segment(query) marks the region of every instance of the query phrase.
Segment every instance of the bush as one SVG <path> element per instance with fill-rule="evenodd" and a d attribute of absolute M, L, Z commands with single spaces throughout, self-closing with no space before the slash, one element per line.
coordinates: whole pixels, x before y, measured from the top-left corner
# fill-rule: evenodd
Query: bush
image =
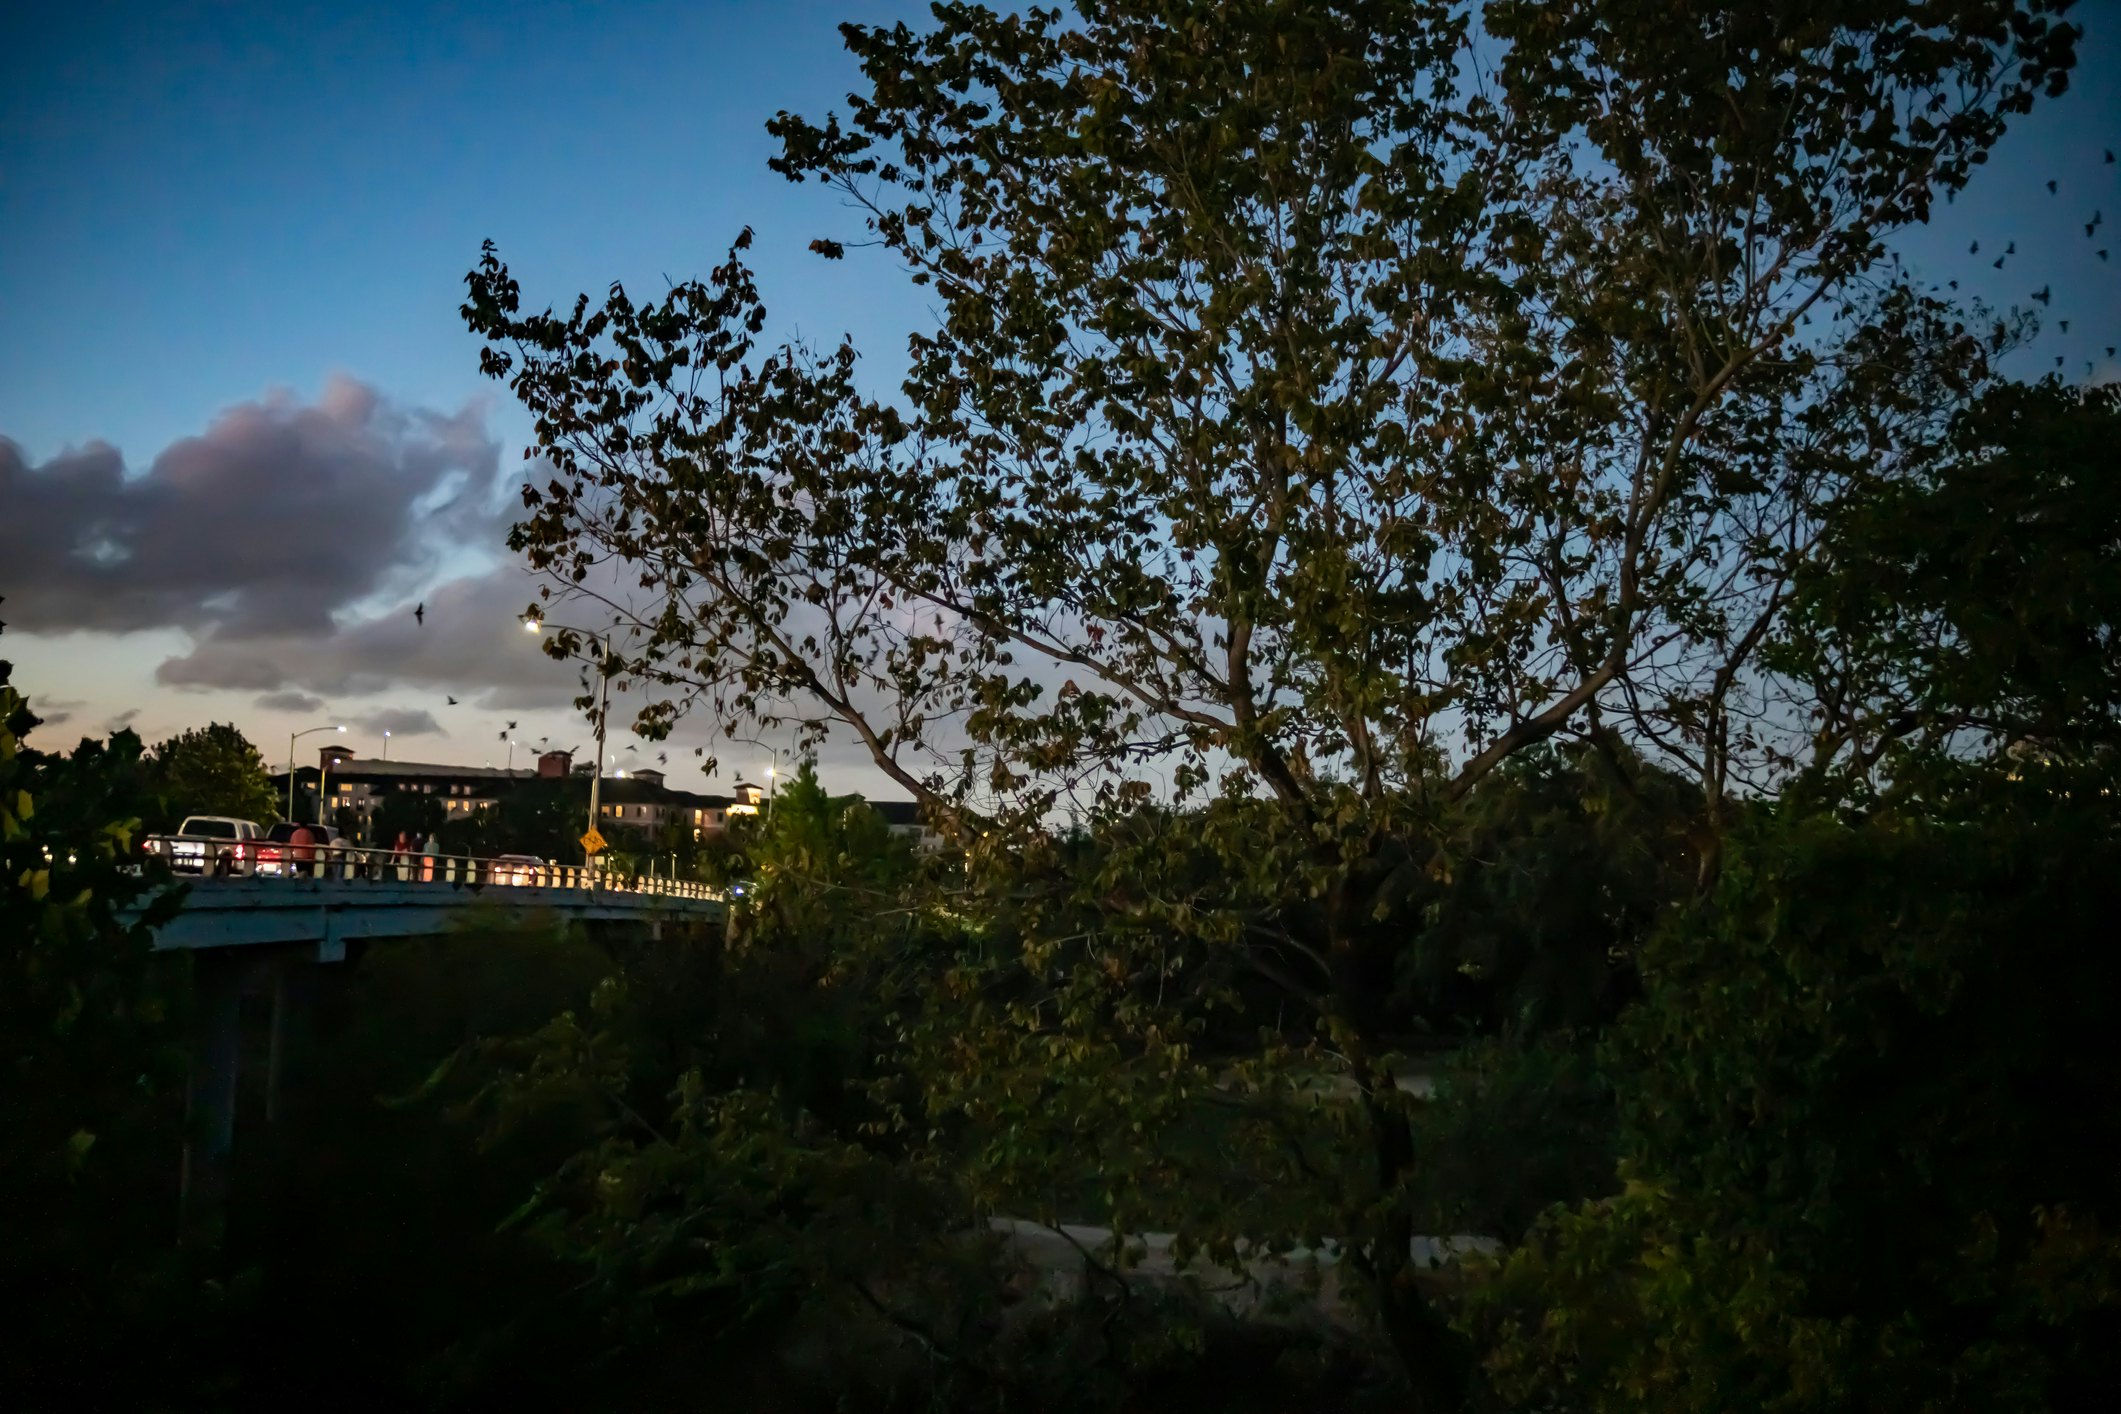
<path fill-rule="evenodd" d="M 2121 1110 L 2112 1102 L 2109 1013 L 2121 960 L 2106 938 L 2121 891 L 2121 854 L 2097 794 L 2070 799 L 2027 781 L 2016 804 L 1982 811 L 1983 822 L 1798 820 L 1766 824 L 1739 839 L 1716 894 L 1658 936 L 1644 954 L 1645 999 L 1623 1018 L 1608 1050 L 1620 1103 L 1623 1192 L 1550 1215 L 1506 1266 L 1475 1319 L 1493 1341 L 1488 1368 L 1508 1408 L 1712 1410 L 2084 1408 L 2121 1385 L 2121 1197 L 2110 1155 L 2121 1151 Z"/>

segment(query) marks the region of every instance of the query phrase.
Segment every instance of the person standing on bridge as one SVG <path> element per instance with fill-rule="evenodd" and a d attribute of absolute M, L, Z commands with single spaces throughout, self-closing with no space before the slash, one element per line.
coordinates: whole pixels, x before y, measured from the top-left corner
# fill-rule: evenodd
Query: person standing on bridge
<path fill-rule="evenodd" d="M 401 881 L 408 880 L 411 876 L 410 860 L 413 850 L 413 842 L 408 831 L 401 829 L 397 835 L 392 849 L 396 878 Z"/>
<path fill-rule="evenodd" d="M 422 878 L 427 881 L 431 881 L 435 878 L 437 858 L 440 852 L 440 841 L 436 833 L 430 833 L 426 839 L 423 850 L 425 857 Z"/>
<path fill-rule="evenodd" d="M 291 872 L 305 876 L 313 874 L 316 855 L 315 844 L 316 836 L 307 825 L 298 824 L 290 836 L 288 852 L 291 863 Z"/>

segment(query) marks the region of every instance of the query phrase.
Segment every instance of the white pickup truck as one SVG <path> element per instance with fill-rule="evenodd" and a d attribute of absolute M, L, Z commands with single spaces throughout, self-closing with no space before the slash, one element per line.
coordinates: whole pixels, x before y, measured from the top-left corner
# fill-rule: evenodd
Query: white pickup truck
<path fill-rule="evenodd" d="M 227 817 L 193 816 L 185 818 L 174 837 L 166 837 L 159 842 L 174 871 L 219 875 L 247 875 L 255 872 L 263 832 L 255 822 Z"/>

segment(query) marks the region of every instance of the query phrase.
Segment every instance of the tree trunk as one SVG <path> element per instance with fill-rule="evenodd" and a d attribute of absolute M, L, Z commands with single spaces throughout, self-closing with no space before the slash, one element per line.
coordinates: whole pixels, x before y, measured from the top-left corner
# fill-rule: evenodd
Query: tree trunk
<path fill-rule="evenodd" d="M 1370 1227 L 1367 1245 L 1350 1254 L 1373 1284 L 1381 1327 L 1405 1373 L 1414 1414 L 1450 1414 L 1465 1407 L 1471 1364 L 1468 1346 L 1416 1284 L 1412 1253 L 1414 1218 L 1406 1190 L 1416 1159 L 1412 1124 L 1392 1074 L 1374 1060 L 1389 1021 L 1383 1009 L 1384 979 L 1372 974 L 1398 940 L 1379 949 L 1374 917 L 1381 892 L 1395 869 L 1409 862 L 1403 853 L 1373 857 L 1367 870 L 1346 880 L 1328 895 L 1324 940 L 1333 963 L 1333 998 L 1339 1041 L 1349 1061 L 1371 1131 L 1377 1188 L 1384 1218 Z"/>
<path fill-rule="evenodd" d="M 1371 1070 L 1361 1081 L 1376 1153 L 1379 1185 L 1386 1204 L 1386 1216 L 1378 1226 L 1368 1258 L 1382 1328 L 1406 1375 L 1414 1414 L 1450 1414 L 1464 1407 L 1471 1364 L 1465 1341 L 1417 1285 L 1412 1256 L 1414 1219 L 1401 1189 L 1414 1160 L 1411 1122 L 1390 1090 L 1397 1084 L 1392 1076 Z M 1379 1082 L 1386 1088 L 1383 1094 L 1373 1087 Z"/>

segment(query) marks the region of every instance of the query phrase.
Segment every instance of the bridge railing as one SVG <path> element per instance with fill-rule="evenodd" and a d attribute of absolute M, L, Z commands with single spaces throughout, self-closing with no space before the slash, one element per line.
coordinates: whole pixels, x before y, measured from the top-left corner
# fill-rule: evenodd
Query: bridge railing
<path fill-rule="evenodd" d="M 144 838 L 144 850 L 208 877 L 243 877 L 263 879 L 334 879 L 427 884 L 578 889 L 635 893 L 687 899 L 721 901 L 724 891 L 702 883 L 587 865 L 565 865 L 506 856 L 488 857 L 433 854 L 341 844 L 301 846 L 275 842 L 186 835 L 152 835 Z"/>

